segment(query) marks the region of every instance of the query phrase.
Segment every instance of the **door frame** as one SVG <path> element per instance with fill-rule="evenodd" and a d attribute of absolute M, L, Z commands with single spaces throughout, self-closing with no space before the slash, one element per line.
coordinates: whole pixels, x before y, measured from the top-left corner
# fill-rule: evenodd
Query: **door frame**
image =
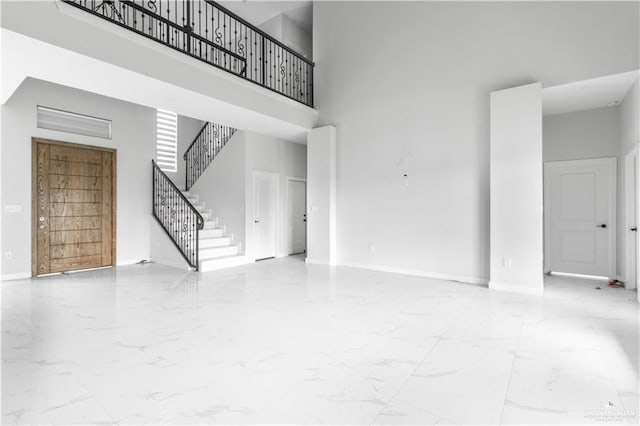
<path fill-rule="evenodd" d="M 251 213 L 252 217 L 253 234 L 252 239 L 252 257 L 254 261 L 257 260 L 268 259 L 269 257 L 258 259 L 256 255 L 257 251 L 256 238 L 257 234 L 255 230 L 256 203 L 256 178 L 259 176 L 265 177 L 271 180 L 274 185 L 275 192 L 272 196 L 272 208 L 271 206 L 273 217 L 272 223 L 273 243 L 273 256 L 274 258 L 278 256 L 278 230 L 280 189 L 280 173 L 254 170 L 252 174 L 252 209 Z"/>
<path fill-rule="evenodd" d="M 285 223 L 286 223 L 284 235 L 285 238 L 287 255 L 290 255 L 292 250 L 291 246 L 290 235 L 290 227 L 289 206 L 290 197 L 289 184 L 291 181 L 304 182 L 305 184 L 305 215 L 307 211 L 307 179 L 298 177 L 286 176 L 285 179 L 285 200 L 286 212 Z M 305 252 L 306 254 L 307 228 L 305 224 Z"/>
<path fill-rule="evenodd" d="M 640 212 L 638 194 L 639 185 L 638 156 L 638 148 L 634 147 L 625 157 L 624 171 L 625 205 L 625 246 L 626 250 L 625 281 L 625 289 L 633 289 L 637 288 L 638 272 L 637 268 L 638 262 L 637 232 L 634 234 L 630 232 L 630 228 L 638 225 L 638 212 Z M 635 165 L 635 180 L 633 175 L 634 168 Z M 633 188 L 629 183 L 634 182 Z M 634 212 L 636 217 L 634 218 Z"/>
<path fill-rule="evenodd" d="M 608 210 L 611 225 L 607 224 L 611 232 L 609 233 L 608 244 L 609 251 L 608 278 L 613 279 L 616 277 L 617 251 L 616 243 L 617 239 L 617 157 L 603 157 L 601 158 L 596 158 L 573 160 L 551 161 L 547 161 L 543 163 L 544 167 L 543 179 L 544 183 L 543 189 L 544 247 L 544 273 L 551 272 L 550 267 L 551 240 L 550 221 L 550 192 L 549 169 L 554 166 L 566 166 L 592 164 L 604 164 L 608 167 L 610 175 L 614 178 L 609 181 L 610 203 Z"/>
<path fill-rule="evenodd" d="M 117 242 L 117 178 L 116 174 L 117 168 L 117 149 L 84 144 L 67 142 L 37 137 L 32 137 L 31 155 L 32 159 L 31 174 L 31 189 L 32 193 L 31 202 L 31 269 L 32 277 L 38 277 L 37 251 L 38 233 L 38 218 L 37 209 L 38 201 L 37 178 L 38 151 L 37 148 L 38 144 L 65 146 L 73 148 L 87 149 L 108 152 L 112 153 L 112 180 L 111 184 L 112 192 L 112 230 L 111 257 L 112 261 L 110 266 L 116 266 Z"/>

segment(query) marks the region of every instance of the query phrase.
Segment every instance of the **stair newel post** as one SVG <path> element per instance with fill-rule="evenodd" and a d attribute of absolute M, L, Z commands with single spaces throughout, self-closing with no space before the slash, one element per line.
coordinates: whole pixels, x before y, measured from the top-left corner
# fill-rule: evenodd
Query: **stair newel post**
<path fill-rule="evenodd" d="M 195 263 L 197 268 L 199 268 L 199 232 L 201 225 L 199 221 L 199 218 L 196 217 L 195 242 Z"/>

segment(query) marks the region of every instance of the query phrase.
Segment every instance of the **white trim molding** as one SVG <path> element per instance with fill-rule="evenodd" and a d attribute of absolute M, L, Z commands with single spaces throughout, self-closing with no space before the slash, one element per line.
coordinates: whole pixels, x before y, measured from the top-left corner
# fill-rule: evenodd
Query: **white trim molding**
<path fill-rule="evenodd" d="M 637 232 L 633 232 L 629 229 L 638 225 L 637 220 L 638 204 L 639 200 L 638 193 L 640 186 L 638 183 L 638 150 L 637 145 L 625 156 L 624 163 L 624 172 L 623 176 L 624 194 L 624 219 L 623 238 L 625 246 L 625 264 L 624 277 L 617 277 L 618 281 L 623 281 L 626 289 L 635 289 L 637 286 L 637 267 L 638 261 Z M 629 202 L 632 198 L 634 202 L 632 206 Z"/>
<path fill-rule="evenodd" d="M 18 273 L 2 275 L 0 279 L 0 281 L 4 282 L 5 281 L 10 281 L 14 280 L 27 279 L 31 278 L 31 273 L 27 272 L 25 273 Z"/>
<path fill-rule="evenodd" d="M 342 262 L 337 265 L 342 266 L 363 269 L 406 275 L 449 281 L 471 284 L 487 286 L 488 280 L 484 278 L 435 273 L 426 271 L 379 265 L 373 265 L 355 262 Z"/>

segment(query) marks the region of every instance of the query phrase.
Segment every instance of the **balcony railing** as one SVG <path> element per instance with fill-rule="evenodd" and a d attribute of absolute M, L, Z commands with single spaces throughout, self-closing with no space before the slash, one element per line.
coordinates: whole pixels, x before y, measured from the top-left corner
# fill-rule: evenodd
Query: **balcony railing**
<path fill-rule="evenodd" d="M 313 107 L 313 62 L 307 59 L 217 3 L 209 0 L 139 0 L 135 1 L 113 0 L 62 0 L 62 1 L 128 29 L 183 53 L 304 104 Z"/>

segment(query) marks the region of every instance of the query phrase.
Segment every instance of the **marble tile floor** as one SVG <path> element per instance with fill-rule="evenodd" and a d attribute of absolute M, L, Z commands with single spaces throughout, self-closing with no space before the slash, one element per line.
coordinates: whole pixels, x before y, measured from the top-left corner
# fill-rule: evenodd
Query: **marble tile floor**
<path fill-rule="evenodd" d="M 639 311 L 634 291 L 610 288 L 596 281 L 548 277 L 544 298 L 492 291 L 480 286 L 342 267 L 331 268 L 306 264 L 297 256 L 200 274 L 149 264 L 2 283 L 2 424 L 481 424 L 638 424 L 638 341 Z"/>

